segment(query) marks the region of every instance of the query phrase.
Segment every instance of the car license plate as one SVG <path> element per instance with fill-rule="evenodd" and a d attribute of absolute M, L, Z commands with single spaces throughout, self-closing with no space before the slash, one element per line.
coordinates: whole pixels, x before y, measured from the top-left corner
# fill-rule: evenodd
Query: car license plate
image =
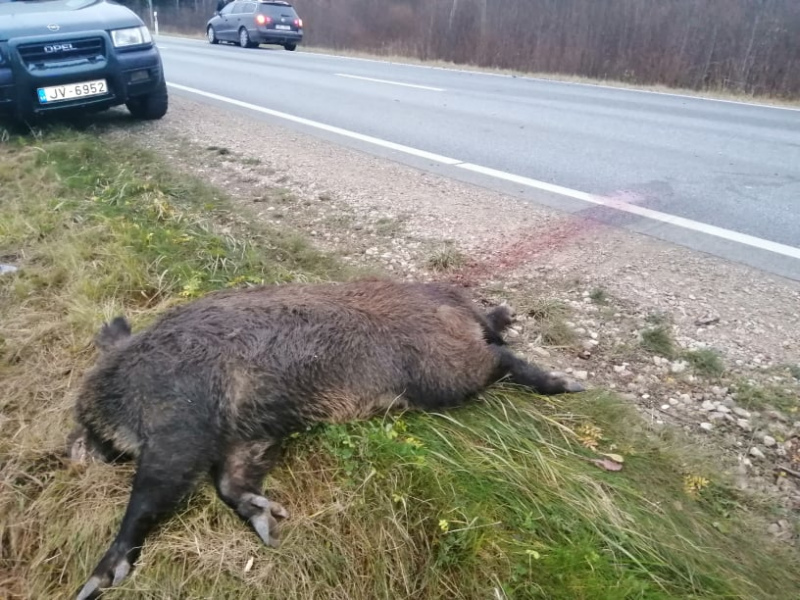
<path fill-rule="evenodd" d="M 106 79 L 85 82 L 40 88 L 37 91 L 40 104 L 45 104 L 85 97 L 96 96 L 106 94 L 108 90 Z"/>
<path fill-rule="evenodd" d="M 291 30 L 291 26 L 287 25 L 282 25 L 276 24 L 275 27 L 275 29 L 282 30 Z"/>

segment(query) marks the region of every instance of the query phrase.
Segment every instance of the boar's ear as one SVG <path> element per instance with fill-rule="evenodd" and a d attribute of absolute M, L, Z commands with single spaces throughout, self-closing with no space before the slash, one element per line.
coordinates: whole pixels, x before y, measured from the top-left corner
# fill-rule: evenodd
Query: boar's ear
<path fill-rule="evenodd" d="M 118 316 L 109 323 L 104 323 L 94 340 L 95 346 L 102 352 L 110 350 L 118 343 L 131 335 L 131 329 L 129 324 L 124 317 Z"/>

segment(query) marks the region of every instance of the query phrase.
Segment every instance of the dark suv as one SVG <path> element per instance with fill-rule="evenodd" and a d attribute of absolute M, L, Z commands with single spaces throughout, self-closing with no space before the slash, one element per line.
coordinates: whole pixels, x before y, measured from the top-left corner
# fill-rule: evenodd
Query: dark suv
<path fill-rule="evenodd" d="M 160 55 L 143 21 L 131 10 L 114 2 L 103 0 L 48 0 L 8 1 L 0 0 L 0 116 L 24 118 L 39 114 L 68 110 L 97 111 L 124 104 L 135 118 L 158 119 L 164 116 L 168 107 L 168 93 Z"/>
<path fill-rule="evenodd" d="M 245 48 L 257 47 L 261 44 L 273 44 L 282 45 L 286 50 L 294 51 L 303 38 L 303 23 L 290 3 L 280 0 L 235 0 L 227 5 L 208 21 L 206 33 L 209 43 L 216 44 L 221 41 L 238 43 Z"/>

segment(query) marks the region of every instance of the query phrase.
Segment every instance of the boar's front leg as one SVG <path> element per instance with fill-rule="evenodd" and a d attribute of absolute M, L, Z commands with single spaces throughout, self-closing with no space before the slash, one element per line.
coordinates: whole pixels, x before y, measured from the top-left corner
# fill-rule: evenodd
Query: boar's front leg
<path fill-rule="evenodd" d="M 146 536 L 159 521 L 170 514 L 190 491 L 201 474 L 208 471 L 209 466 L 205 461 L 206 453 L 190 444 L 183 446 L 167 446 L 147 445 L 142 449 L 128 505 L 116 538 L 99 563 L 89 580 L 78 593 L 77 600 L 97 599 L 104 588 L 116 586 L 128 575 L 139 555 Z"/>
<path fill-rule="evenodd" d="M 490 346 L 496 357 L 497 363 L 494 378 L 498 379 L 508 376 L 511 382 L 531 389 L 538 394 L 551 395 L 582 392 L 584 388 L 581 384 L 567 379 L 562 375 L 547 371 L 514 355 L 512 351 L 505 347 L 495 345 Z"/>
<path fill-rule="evenodd" d="M 212 469 L 218 496 L 239 515 L 242 519 L 250 524 L 265 544 L 276 548 L 279 544 L 277 533 L 278 519 L 286 519 L 290 515 L 281 505 L 270 500 L 264 496 L 262 491 L 263 479 L 280 457 L 281 450 L 279 445 L 270 441 L 261 442 L 242 442 L 232 445 L 221 462 Z"/>

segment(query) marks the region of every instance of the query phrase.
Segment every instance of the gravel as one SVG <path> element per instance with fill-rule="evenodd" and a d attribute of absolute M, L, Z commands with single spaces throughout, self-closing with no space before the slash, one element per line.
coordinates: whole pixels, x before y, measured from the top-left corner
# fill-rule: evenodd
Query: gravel
<path fill-rule="evenodd" d="M 519 311 L 508 340 L 514 350 L 551 369 L 561 371 L 589 384 L 613 389 L 642 410 L 658 412 L 651 421 L 681 428 L 712 445 L 738 465 L 735 477 L 743 489 L 766 491 L 794 515 L 800 514 L 800 490 L 793 479 L 776 485 L 773 470 L 780 463 L 800 469 L 800 424 L 789 406 L 756 406 L 742 400 L 741 384 L 760 389 L 780 388 L 800 398 L 800 384 L 787 367 L 800 364 L 800 284 L 632 232 L 599 224 L 582 213 L 564 214 L 508 196 L 335 145 L 238 113 L 230 113 L 173 95 L 169 114 L 157 124 L 139 124 L 117 134 L 133 136 L 166 155 L 173 164 L 224 188 L 243 210 L 264 221 L 305 231 L 319 248 L 337 253 L 343 261 L 382 269 L 399 277 L 418 280 L 445 279 L 468 285 L 489 303 L 507 302 Z M 563 343 L 548 342 L 541 322 L 523 308 L 545 298 L 565 308 Z M 640 348 L 641 331 L 663 324 L 674 345 L 673 352 L 656 357 Z M 726 368 L 723 374 L 704 374 L 686 356 L 699 350 L 714 350 Z M 462 259 L 463 267 L 450 271 L 431 271 L 431 258 L 442 251 L 444 239 L 451 242 L 447 249 Z M 286 189 L 285 197 L 264 199 L 269 189 Z M 252 140 L 281 140 L 280 144 L 254 144 Z M 211 147 L 228 149 L 223 157 Z"/>

